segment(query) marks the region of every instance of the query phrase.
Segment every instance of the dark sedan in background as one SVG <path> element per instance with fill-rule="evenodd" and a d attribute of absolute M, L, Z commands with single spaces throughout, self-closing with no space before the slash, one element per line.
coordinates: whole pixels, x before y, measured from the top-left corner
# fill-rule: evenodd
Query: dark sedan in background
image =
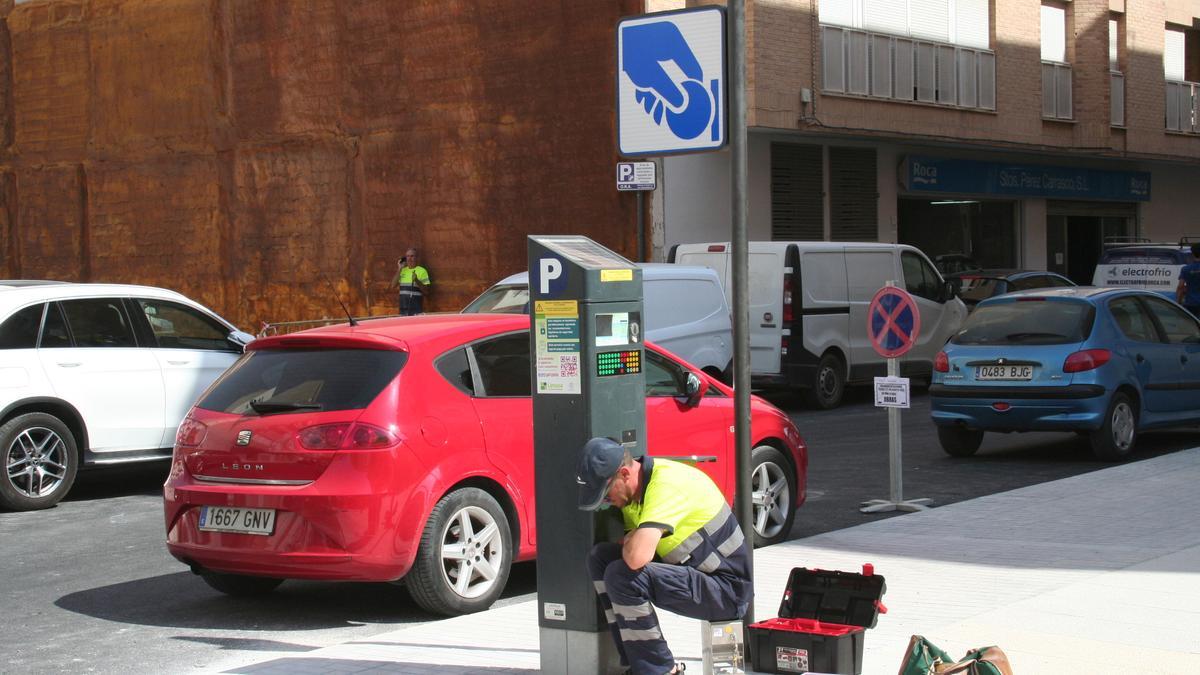
<path fill-rule="evenodd" d="M 958 285 L 960 297 L 970 310 L 982 300 L 1015 291 L 1048 288 L 1072 287 L 1077 285 L 1069 279 L 1054 272 L 1026 270 L 998 269 L 978 269 L 950 274 L 945 277 Z"/>

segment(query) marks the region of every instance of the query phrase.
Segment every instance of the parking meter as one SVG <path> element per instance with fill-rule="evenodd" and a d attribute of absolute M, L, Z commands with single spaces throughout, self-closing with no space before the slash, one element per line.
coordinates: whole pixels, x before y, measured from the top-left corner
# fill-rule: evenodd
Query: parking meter
<path fill-rule="evenodd" d="M 634 458 L 645 455 L 645 402 L 642 303 L 642 271 L 633 262 L 583 236 L 530 236 L 528 240 L 536 504 L 538 597 L 542 671 L 560 673 L 603 673 L 618 660 L 596 593 L 586 570 L 586 557 L 596 540 L 600 524 L 620 515 L 612 511 L 595 513 L 578 510 L 577 462 L 588 439 L 604 435 L 626 446 Z"/>

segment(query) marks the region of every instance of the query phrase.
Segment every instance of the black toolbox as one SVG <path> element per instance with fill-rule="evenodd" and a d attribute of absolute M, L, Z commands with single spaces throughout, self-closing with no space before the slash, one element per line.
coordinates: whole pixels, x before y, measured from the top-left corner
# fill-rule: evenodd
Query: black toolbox
<path fill-rule="evenodd" d="M 777 617 L 749 625 L 752 665 L 756 671 L 768 673 L 803 673 L 809 671 L 850 675 L 860 675 L 862 667 L 864 629 L 876 626 L 878 614 L 887 612 L 881 600 L 886 588 L 884 577 L 874 574 L 873 565 L 864 564 L 862 574 L 842 571 L 794 568 L 790 574 Z"/>

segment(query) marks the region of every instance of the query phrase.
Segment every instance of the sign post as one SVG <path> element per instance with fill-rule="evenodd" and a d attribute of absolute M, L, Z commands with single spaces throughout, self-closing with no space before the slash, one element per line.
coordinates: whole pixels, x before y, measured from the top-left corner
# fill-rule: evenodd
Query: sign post
<path fill-rule="evenodd" d="M 656 164 L 652 162 L 618 162 L 617 167 L 617 190 L 621 192 L 630 191 L 635 191 L 636 197 L 637 257 L 638 262 L 646 262 L 644 212 L 644 192 L 656 190 L 657 184 Z"/>
<path fill-rule="evenodd" d="M 887 359 L 887 378 L 875 378 L 875 406 L 888 408 L 889 444 L 890 499 L 872 499 L 863 503 L 859 511 L 867 513 L 926 510 L 931 500 L 926 498 L 903 500 L 900 408 L 909 408 L 909 380 L 899 377 L 898 358 L 909 351 L 916 341 L 920 331 L 920 312 L 911 296 L 891 281 L 873 297 L 867 313 L 867 330 L 875 351 Z"/>

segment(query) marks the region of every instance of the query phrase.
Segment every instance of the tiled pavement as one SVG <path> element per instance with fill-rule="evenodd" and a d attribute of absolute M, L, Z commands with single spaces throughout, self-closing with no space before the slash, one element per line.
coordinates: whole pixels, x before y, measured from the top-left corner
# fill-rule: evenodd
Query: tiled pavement
<path fill-rule="evenodd" d="M 911 634 L 922 634 L 955 656 L 975 646 L 997 644 L 1007 652 L 1016 674 L 1200 673 L 1200 452 L 1198 448 L 1068 478 L 759 549 L 755 554 L 757 617 L 773 616 L 789 570 L 796 566 L 856 570 L 867 561 L 888 581 L 884 602 L 890 610 L 866 636 L 863 674 L 895 674 Z M 225 663 L 211 672 L 302 675 L 309 673 L 370 673 L 440 675 L 455 673 L 531 673 L 540 670 L 535 600 L 472 615 L 433 622 L 302 654 L 258 654 Z M 692 672 L 701 672 L 699 622 L 660 612 L 670 645 Z"/>

